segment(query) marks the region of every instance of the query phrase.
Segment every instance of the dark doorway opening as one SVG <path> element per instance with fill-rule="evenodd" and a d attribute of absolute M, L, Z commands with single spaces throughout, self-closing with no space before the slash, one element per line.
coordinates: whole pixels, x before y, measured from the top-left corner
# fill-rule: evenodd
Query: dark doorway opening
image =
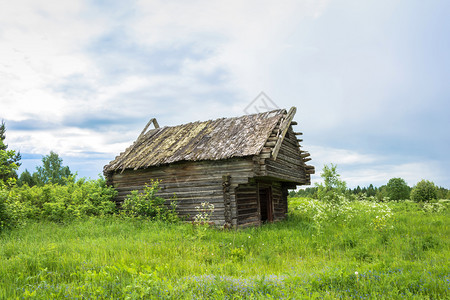
<path fill-rule="evenodd" d="M 266 188 L 260 188 L 259 191 L 260 210 L 261 214 L 261 221 L 264 222 L 272 222 L 273 220 L 273 214 L 272 195 L 272 191 L 270 187 Z"/>

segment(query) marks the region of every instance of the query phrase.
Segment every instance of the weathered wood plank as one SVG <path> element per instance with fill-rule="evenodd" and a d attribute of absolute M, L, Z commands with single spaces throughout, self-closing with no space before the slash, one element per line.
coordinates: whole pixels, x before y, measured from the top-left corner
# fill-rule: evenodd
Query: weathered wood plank
<path fill-rule="evenodd" d="M 275 161 L 286 134 L 290 126 L 292 120 L 295 115 L 296 111 L 296 107 L 292 107 L 289 111 L 287 115 L 284 119 L 280 125 L 281 134 L 278 136 L 278 140 L 272 152 L 272 156 Z"/>

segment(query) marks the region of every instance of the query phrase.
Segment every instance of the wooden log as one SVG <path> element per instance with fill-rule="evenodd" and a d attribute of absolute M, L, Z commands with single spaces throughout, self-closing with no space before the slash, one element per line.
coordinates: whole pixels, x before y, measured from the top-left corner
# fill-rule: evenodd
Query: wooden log
<path fill-rule="evenodd" d="M 302 156 L 300 157 L 305 158 L 310 156 L 310 154 L 311 153 L 305 152 L 300 155 Z"/>
<path fill-rule="evenodd" d="M 290 127 L 292 120 L 295 115 L 296 111 L 296 107 L 292 107 L 283 121 L 280 125 L 281 134 L 278 136 L 278 140 L 272 152 L 272 156 L 275 161 L 276 159 L 279 151 L 284 138 L 286 134 Z"/>
<path fill-rule="evenodd" d="M 306 165 L 305 170 L 306 173 L 309 174 L 315 174 L 315 168 L 314 166 Z"/>
<path fill-rule="evenodd" d="M 303 133 L 301 132 L 294 132 L 294 135 L 303 135 Z M 291 122 L 291 124 L 292 124 L 292 123 Z"/>
<path fill-rule="evenodd" d="M 261 158 L 266 159 L 271 157 L 271 153 L 270 152 L 268 153 L 261 153 L 260 156 Z"/>
<path fill-rule="evenodd" d="M 275 161 L 270 161 L 269 159 L 267 166 L 267 175 L 270 176 L 288 180 L 289 181 L 301 183 L 304 181 L 304 175 L 302 171 L 303 170 L 296 170 L 288 169 L 284 166 L 280 164 L 276 164 Z"/>
<path fill-rule="evenodd" d="M 284 140 L 282 141 L 282 145 L 291 146 L 295 148 L 299 147 L 299 144 L 297 140 L 296 136 L 292 135 L 293 136 L 286 136 Z"/>
<path fill-rule="evenodd" d="M 227 226 L 231 226 L 232 220 L 232 212 L 231 203 L 230 188 L 231 184 L 230 182 L 231 176 L 227 174 L 228 175 L 223 175 L 222 178 L 223 182 L 222 183 L 223 191 L 224 215 L 225 223 Z"/>
<path fill-rule="evenodd" d="M 284 155 L 289 156 L 293 158 L 298 157 L 300 160 L 301 156 L 301 153 L 298 148 L 298 147 L 291 146 L 287 145 L 283 145 L 281 148 L 279 153 L 283 153 Z"/>
<path fill-rule="evenodd" d="M 277 160 L 278 160 L 282 163 L 286 164 L 287 167 L 298 168 L 299 168 L 304 165 L 303 160 L 299 157 L 294 157 L 290 156 L 280 153 Z"/>

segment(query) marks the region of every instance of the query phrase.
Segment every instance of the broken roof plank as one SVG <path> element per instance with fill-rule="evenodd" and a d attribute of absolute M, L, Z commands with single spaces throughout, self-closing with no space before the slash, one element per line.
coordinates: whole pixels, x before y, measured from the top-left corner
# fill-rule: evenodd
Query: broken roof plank
<path fill-rule="evenodd" d="M 281 134 L 278 136 L 278 140 L 275 145 L 272 152 L 272 156 L 275 161 L 276 159 L 279 151 L 284 138 L 289 128 L 294 116 L 295 116 L 296 111 L 296 107 L 292 107 L 289 111 L 287 115 L 282 122 L 280 126 L 280 130 Z"/>

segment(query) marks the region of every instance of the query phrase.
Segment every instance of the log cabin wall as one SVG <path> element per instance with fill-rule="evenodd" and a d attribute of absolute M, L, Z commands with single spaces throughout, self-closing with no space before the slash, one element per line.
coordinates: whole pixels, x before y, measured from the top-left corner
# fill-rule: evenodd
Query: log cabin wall
<path fill-rule="evenodd" d="M 212 161 L 180 162 L 162 166 L 152 167 L 146 169 L 130 170 L 128 169 L 123 172 L 116 172 L 107 174 L 107 180 L 118 190 L 117 202 L 121 203 L 132 190 L 136 190 L 143 191 L 145 184 L 150 184 L 151 180 L 161 180 L 160 187 L 161 188 L 157 195 L 166 199 L 166 204 L 170 204 L 172 198 L 176 195 L 177 207 L 177 211 L 179 215 L 187 220 L 193 220 L 193 218 L 198 212 L 195 207 L 200 205 L 203 201 L 214 205 L 215 209 L 210 221 L 221 226 L 225 225 L 225 216 L 231 215 L 231 225 L 236 226 L 238 223 L 238 218 L 235 191 L 239 184 L 247 184 L 250 177 L 253 177 L 254 162 L 251 157 L 244 158 L 236 158 L 225 160 Z M 227 198 L 224 197 L 224 177 L 229 176 L 229 186 Z M 229 202 L 228 209 L 232 211 L 225 211 L 226 206 L 224 202 Z"/>
<path fill-rule="evenodd" d="M 270 158 L 265 159 L 265 175 L 271 177 L 282 179 L 288 181 L 309 184 L 309 173 L 307 175 L 305 162 L 303 161 L 296 136 L 291 125 L 281 145 L 279 152 L 276 159 Z"/>
<path fill-rule="evenodd" d="M 249 179 L 249 183 L 239 185 L 235 191 L 237 207 L 237 223 L 239 227 L 254 225 L 260 225 L 263 220 L 261 216 L 262 214 L 267 216 L 268 213 L 265 205 L 261 203 L 262 199 L 260 199 L 260 190 L 269 190 L 271 194 L 272 209 L 271 207 L 272 215 L 272 221 L 279 221 L 286 218 L 288 203 L 287 204 L 288 188 L 293 185 L 271 180 L 269 178 Z"/>
<path fill-rule="evenodd" d="M 276 181 L 271 181 L 267 178 L 258 179 L 258 188 L 263 189 L 270 188 L 271 192 L 272 204 L 272 213 L 273 221 L 277 221 L 285 219 L 287 212 L 287 194 L 288 196 L 287 187 L 288 185 L 282 182 Z"/>
<path fill-rule="evenodd" d="M 235 190 L 237 209 L 237 225 L 241 227 L 244 225 L 248 226 L 251 225 L 260 225 L 261 222 L 260 217 L 260 211 L 258 189 L 258 185 L 254 180 L 250 180 L 250 183 L 246 184 L 242 184 L 238 186 Z"/>
<path fill-rule="evenodd" d="M 296 189 L 297 186 L 296 185 L 292 186 L 291 184 L 283 183 L 282 184 L 281 188 L 282 194 L 282 203 L 280 204 L 280 208 L 282 211 L 285 219 L 285 217 L 287 217 L 289 211 L 288 208 L 288 202 L 289 190 L 287 189 Z"/>
<path fill-rule="evenodd" d="M 273 221 L 277 221 L 285 219 L 287 211 L 287 196 L 285 199 L 283 196 L 282 182 L 273 182 L 272 186 L 273 216 Z"/>

